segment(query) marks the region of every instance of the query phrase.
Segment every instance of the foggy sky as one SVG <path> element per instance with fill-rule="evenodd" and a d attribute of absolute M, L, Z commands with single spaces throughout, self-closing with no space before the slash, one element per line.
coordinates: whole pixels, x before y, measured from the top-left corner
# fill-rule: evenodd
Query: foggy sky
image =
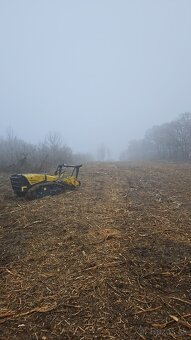
<path fill-rule="evenodd" d="M 145 130 L 154 125 L 169 121 L 177 117 L 180 113 L 191 110 L 191 0 L 37 0 L 0 0 L 0 135 L 4 135 L 8 127 L 12 127 L 16 135 L 28 141 L 36 143 L 43 140 L 48 131 L 58 131 L 63 135 L 64 141 L 76 151 L 95 151 L 100 144 L 105 143 L 115 155 L 126 148 L 129 140 L 143 137 Z"/>

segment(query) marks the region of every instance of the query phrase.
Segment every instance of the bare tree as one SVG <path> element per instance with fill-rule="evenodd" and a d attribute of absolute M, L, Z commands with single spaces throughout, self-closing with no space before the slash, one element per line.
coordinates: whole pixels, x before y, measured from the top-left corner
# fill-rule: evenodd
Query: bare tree
<path fill-rule="evenodd" d="M 49 133 L 46 137 L 44 142 L 37 145 L 35 145 L 26 142 L 20 139 L 15 136 L 12 130 L 9 130 L 6 137 L 0 137 L 0 170 L 3 171 L 15 172 L 32 171 L 41 171 L 46 172 L 50 170 L 54 170 L 57 165 L 63 163 L 70 163 L 76 161 L 77 156 L 73 155 L 72 151 L 70 147 L 63 143 L 62 137 L 57 133 Z M 92 160 L 90 155 L 79 154 L 78 159 L 85 160 Z"/>
<path fill-rule="evenodd" d="M 191 113 L 186 112 L 186 113 L 180 115 L 177 120 L 171 121 L 173 122 L 163 124 L 159 126 L 155 126 L 148 130 L 145 135 L 144 139 L 140 141 L 131 141 L 126 151 L 122 155 L 121 157 L 125 157 L 131 159 L 151 159 L 181 161 L 186 161 L 190 159 L 191 151 Z"/>

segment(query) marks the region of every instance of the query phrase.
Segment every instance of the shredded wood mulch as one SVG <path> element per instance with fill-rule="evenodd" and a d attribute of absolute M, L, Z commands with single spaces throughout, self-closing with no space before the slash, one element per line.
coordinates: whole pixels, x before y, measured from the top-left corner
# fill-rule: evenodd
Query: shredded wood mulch
<path fill-rule="evenodd" d="M 0 175 L 0 254 L 0 339 L 173 339 L 186 339 L 191 337 L 191 186 L 191 165 L 184 165 L 153 163 L 140 163 L 132 164 L 112 163 L 110 164 L 94 164 L 83 167 L 81 174 L 82 185 L 79 190 L 28 202 L 24 200 L 13 198 L 6 175 Z"/>

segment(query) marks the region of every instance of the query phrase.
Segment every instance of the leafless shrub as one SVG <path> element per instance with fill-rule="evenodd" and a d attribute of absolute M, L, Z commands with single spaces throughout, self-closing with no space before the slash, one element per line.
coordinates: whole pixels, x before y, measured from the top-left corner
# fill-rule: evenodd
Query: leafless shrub
<path fill-rule="evenodd" d="M 45 138 L 44 142 L 35 145 L 26 142 L 15 136 L 12 131 L 9 131 L 5 137 L 0 137 L 0 171 L 9 173 L 18 172 L 31 171 L 46 172 L 54 169 L 60 163 L 68 163 L 82 161 L 87 161 L 91 159 L 90 155 L 83 154 L 77 155 L 79 156 L 73 154 L 71 148 L 66 145 L 63 141 L 61 137 L 58 133 L 49 133 Z"/>

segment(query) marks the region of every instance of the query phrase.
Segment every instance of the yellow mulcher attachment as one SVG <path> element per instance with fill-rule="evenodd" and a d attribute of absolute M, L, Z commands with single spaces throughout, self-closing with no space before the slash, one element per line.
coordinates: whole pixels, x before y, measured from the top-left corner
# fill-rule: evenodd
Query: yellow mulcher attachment
<path fill-rule="evenodd" d="M 80 182 L 78 179 L 79 170 L 82 165 L 72 165 L 60 164 L 57 168 L 54 175 L 41 174 L 31 174 L 33 173 L 25 174 L 15 174 L 10 177 L 12 187 L 15 194 L 19 197 L 24 197 L 28 199 L 43 198 L 41 197 L 58 194 L 66 190 L 72 190 L 77 188 L 80 186 Z M 71 173 L 67 172 L 72 169 Z"/>

